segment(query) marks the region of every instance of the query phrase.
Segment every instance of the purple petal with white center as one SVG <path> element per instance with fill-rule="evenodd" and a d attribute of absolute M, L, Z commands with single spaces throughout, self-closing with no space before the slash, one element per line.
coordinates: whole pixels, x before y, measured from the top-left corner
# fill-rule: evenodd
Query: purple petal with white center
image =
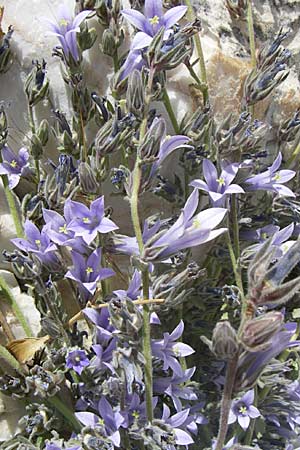
<path fill-rule="evenodd" d="M 245 193 L 244 189 L 238 185 L 236 184 L 232 184 L 226 188 L 225 193 L 225 194 L 240 193 Z"/>
<path fill-rule="evenodd" d="M 20 175 L 14 174 L 9 174 L 8 172 L 9 189 L 12 190 L 17 186 L 20 180 Z"/>
<path fill-rule="evenodd" d="M 235 163 L 227 165 L 221 172 L 220 178 L 223 178 L 225 182 L 225 185 L 228 186 L 233 180 L 237 174 L 239 167 L 239 163 Z"/>
<path fill-rule="evenodd" d="M 282 160 L 282 155 L 280 151 L 278 155 L 276 158 L 273 163 L 269 168 L 269 169 L 271 173 L 276 172 L 279 168 L 281 164 Z"/>
<path fill-rule="evenodd" d="M 241 401 L 245 403 L 248 407 L 253 404 L 254 400 L 254 389 L 251 389 L 242 396 Z"/>
<path fill-rule="evenodd" d="M 75 415 L 78 420 L 85 426 L 89 426 L 90 427 L 95 428 L 96 425 L 99 424 L 99 417 L 96 415 L 92 413 L 88 412 L 76 412 Z"/>
<path fill-rule="evenodd" d="M 190 435 L 186 432 L 178 428 L 177 427 L 174 431 L 176 443 L 179 445 L 188 445 L 194 443 L 194 442 Z"/>
<path fill-rule="evenodd" d="M 22 147 L 19 151 L 19 157 L 21 161 L 19 161 L 23 164 L 22 165 L 28 164 L 27 163 L 29 159 L 29 154 L 28 150 L 24 147 Z"/>
<path fill-rule="evenodd" d="M 203 173 L 208 186 L 211 191 L 215 191 L 216 192 L 218 188 L 218 181 L 217 183 L 218 176 L 217 171 L 214 165 L 210 160 L 206 159 L 203 162 Z"/>
<path fill-rule="evenodd" d="M 275 245 L 279 245 L 288 240 L 293 233 L 294 229 L 294 223 L 291 223 L 291 224 L 276 232 L 275 233 L 272 240 L 272 244 Z"/>
<path fill-rule="evenodd" d="M 227 209 L 223 208 L 209 208 L 203 211 L 202 211 L 195 216 L 193 220 L 193 224 L 195 228 L 202 229 L 212 230 L 213 229 L 221 223 L 224 217 L 227 212 Z"/>
<path fill-rule="evenodd" d="M 145 0 L 145 6 L 144 11 L 145 9 L 145 15 L 147 19 L 150 19 L 156 16 L 159 18 L 162 18 L 163 14 L 162 4 L 162 0 Z"/>
<path fill-rule="evenodd" d="M 199 179 L 195 179 L 197 180 L 193 180 L 189 185 L 195 188 L 203 190 L 208 192 L 209 190 L 207 183 Z"/>
<path fill-rule="evenodd" d="M 166 29 L 170 28 L 180 20 L 185 14 L 187 10 L 187 7 L 183 5 L 179 6 L 177 6 L 170 9 L 165 13 L 163 22 Z"/>
<path fill-rule="evenodd" d="M 281 184 L 274 184 L 273 187 L 274 190 L 279 196 L 284 197 L 291 197 L 295 198 L 296 196 L 289 188 Z"/>
<path fill-rule="evenodd" d="M 292 179 L 296 174 L 296 172 L 292 170 L 280 170 L 275 174 L 275 178 L 276 176 L 280 177 L 274 181 L 281 183 L 285 183 Z"/>
<path fill-rule="evenodd" d="M 232 423 L 236 422 L 237 417 L 236 416 L 231 409 L 229 415 L 228 420 L 228 424 L 232 424 Z"/>
<path fill-rule="evenodd" d="M 187 136 L 181 135 L 176 135 L 165 139 L 162 144 L 160 148 L 158 156 L 159 160 L 159 163 L 162 163 L 167 156 L 174 150 L 182 146 L 191 140 Z"/>
<path fill-rule="evenodd" d="M 104 215 L 104 196 L 101 196 L 101 197 L 93 201 L 90 206 L 90 211 L 92 216 L 101 217 Z"/>
<path fill-rule="evenodd" d="M 64 212 L 65 218 L 69 217 L 72 223 L 73 222 L 75 217 L 76 218 L 90 217 L 90 211 L 88 207 L 82 203 L 71 200 L 67 200 L 65 203 Z"/>
<path fill-rule="evenodd" d="M 29 220 L 27 219 L 24 224 L 24 228 L 25 234 L 28 240 L 34 242 L 37 240 L 40 240 L 41 235 L 39 230 L 35 224 Z"/>
<path fill-rule="evenodd" d="M 115 230 L 119 228 L 113 221 L 105 217 L 101 220 L 101 223 L 98 229 L 100 232 L 101 233 L 107 233 Z"/>
<path fill-rule="evenodd" d="M 151 29 L 150 25 L 144 15 L 138 11 L 134 9 L 126 9 L 121 11 L 122 15 L 134 26 L 138 29 L 150 35 L 151 33 Z"/>
<path fill-rule="evenodd" d="M 185 409 L 175 414 L 171 417 L 169 418 L 168 422 L 174 427 L 178 427 L 180 426 L 185 422 L 189 415 L 190 409 Z"/>
<path fill-rule="evenodd" d="M 184 330 L 184 323 L 182 319 L 177 326 L 170 335 L 170 340 L 174 341 L 180 338 L 181 337 Z"/>
<path fill-rule="evenodd" d="M 77 61 L 79 60 L 79 56 L 77 40 L 77 30 L 69 30 L 65 35 L 65 39 L 68 49 L 70 52 L 74 60 Z"/>
<path fill-rule="evenodd" d="M 250 418 L 256 418 L 262 415 L 260 413 L 259 411 L 255 406 L 251 405 L 248 408 L 247 414 L 248 414 Z"/>
<path fill-rule="evenodd" d="M 86 19 L 89 14 L 93 13 L 93 11 L 91 10 L 85 10 L 76 15 L 73 21 L 72 26 L 75 28 L 79 27 L 80 24 Z"/>
<path fill-rule="evenodd" d="M 248 416 L 244 416 L 238 415 L 238 422 L 243 429 L 245 431 L 248 427 L 250 423 L 250 418 Z"/>
<path fill-rule="evenodd" d="M 151 43 L 153 39 L 150 35 L 142 31 L 141 31 L 137 33 L 132 41 L 130 48 L 130 52 L 127 58 L 129 57 L 129 55 L 133 53 L 133 51 L 141 50 L 142 49 L 148 47 Z M 140 51 L 138 54 L 141 59 L 140 53 Z M 134 66 L 132 69 L 133 70 Z"/>
<path fill-rule="evenodd" d="M 175 352 L 176 356 L 183 357 L 189 356 L 195 352 L 193 349 L 193 348 L 186 344 L 180 342 L 173 345 L 174 354 Z"/>

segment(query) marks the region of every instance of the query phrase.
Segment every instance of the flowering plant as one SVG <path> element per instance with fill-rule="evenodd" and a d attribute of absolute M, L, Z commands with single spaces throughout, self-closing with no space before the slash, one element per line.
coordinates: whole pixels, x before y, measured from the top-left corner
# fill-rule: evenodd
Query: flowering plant
<path fill-rule="evenodd" d="M 12 273 L 0 272 L 0 361 L 0 395 L 18 402 L 18 428 L 3 439 L 0 449 L 71 450 L 210 450 L 237 449 L 296 450 L 300 443 L 299 314 L 297 299 L 300 290 L 299 185 L 299 110 L 281 124 L 268 124 L 266 117 L 259 121 L 257 103 L 268 97 L 287 77 L 290 52 L 282 46 L 287 34 L 281 30 L 271 43 L 256 49 L 251 1 L 225 1 L 232 20 L 247 19 L 253 67 L 243 83 L 241 109 L 222 119 L 206 70 L 200 35 L 201 25 L 189 0 L 182 4 L 152 0 L 131 2 L 131 9 L 117 1 L 80 0 L 73 12 L 66 3 L 60 5 L 54 19 L 39 18 L 57 42 L 52 57 L 60 60 L 69 99 L 69 110 L 61 112 L 57 97 L 52 97 L 52 77 L 47 75 L 47 62 L 35 60 L 24 86 L 31 133 L 25 147 L 15 149 L 14 123 L 4 104 L 0 106 L 0 172 L 5 196 L 15 228 L 3 253 L 3 267 Z M 178 106 L 170 99 L 172 70 L 184 67 L 195 104 L 179 121 Z M 90 84 L 88 57 L 93 66 L 97 37 L 112 74 L 105 92 L 99 72 L 96 84 Z M 0 75 L 13 64 L 10 42 L 14 35 L 11 26 L 5 34 L 1 27 L 3 11 L 0 7 Z M 51 110 L 50 117 L 41 119 L 40 105 Z M 48 147 L 56 150 L 49 160 Z"/>

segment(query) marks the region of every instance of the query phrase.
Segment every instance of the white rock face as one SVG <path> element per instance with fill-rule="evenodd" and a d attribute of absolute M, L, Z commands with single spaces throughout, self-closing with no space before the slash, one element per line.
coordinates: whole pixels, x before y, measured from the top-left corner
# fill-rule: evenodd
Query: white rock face
<path fill-rule="evenodd" d="M 12 67 L 6 74 L 0 75 L 0 101 L 5 102 L 11 131 L 9 143 L 15 151 L 28 142 L 30 135 L 26 101 L 23 84 L 32 67 L 32 60 L 45 58 L 47 65 L 54 106 L 67 114 L 70 106 L 58 59 L 51 56 L 52 48 L 58 43 L 55 37 L 46 35 L 46 27 L 42 20 L 42 16 L 54 19 L 61 0 L 1 0 L 5 8 L 3 24 L 4 32 L 10 24 L 14 26 L 12 48 L 15 54 L 15 61 Z M 247 45 L 247 28 L 245 22 L 232 20 L 225 6 L 225 0 L 196 0 L 195 4 L 203 26 L 201 37 L 207 68 L 209 90 L 212 106 L 221 120 L 231 111 L 239 112 L 243 80 L 249 71 L 249 55 L 244 49 Z M 254 0 L 254 19 L 258 36 L 257 47 L 268 37 L 273 37 L 280 27 L 287 25 L 292 31 L 287 45 L 293 53 L 296 64 L 300 65 L 299 44 L 300 33 L 298 25 L 300 2 L 294 1 L 291 8 L 289 1 Z M 259 117 L 266 116 L 267 120 L 276 125 L 299 107 L 300 89 L 299 80 L 296 71 L 291 71 L 289 77 L 277 90 L 271 106 L 269 100 L 262 102 L 256 112 Z M 168 84 L 172 104 L 180 119 L 186 112 L 201 106 L 201 98 L 196 97 L 190 88 L 191 78 L 183 66 L 173 72 Z M 109 85 L 109 77 L 112 71 L 110 59 L 100 53 L 98 40 L 92 49 L 85 53 L 85 65 L 88 84 L 103 96 L 106 92 Z M 3 397 L 0 401 L 0 440 L 5 441 L 12 436 L 16 428 L 18 414 L 22 414 L 19 404 Z M 32 298 L 20 292 L 15 279 L 10 273 L 1 271 L 7 279 L 25 315 L 29 319 L 35 334 L 39 331 L 39 315 L 34 306 Z M 15 236 L 14 226 L 1 188 L 0 193 L 0 251 L 13 248 L 10 239 Z M 53 124 L 53 119 L 50 107 L 47 102 L 35 109 L 36 117 L 40 120 L 45 117 Z M 156 200 L 151 198 L 143 206 L 144 212 L 154 212 L 157 206 Z M 23 337 L 22 331 L 10 314 L 7 319 L 12 322 L 17 337 Z M 117 213 L 119 219 L 124 218 L 124 209 L 129 207 L 123 201 Z M 49 154 L 53 159 L 57 153 L 56 148 L 49 148 Z M 101 33 L 101 28 L 94 19 L 91 24 Z M 8 265 L 1 260 L 0 269 L 8 269 Z M 68 0 L 70 7 L 74 8 L 74 1 Z M 165 203 L 160 199 L 159 204 L 160 210 Z M 167 170 L 175 169 L 172 165 Z"/>

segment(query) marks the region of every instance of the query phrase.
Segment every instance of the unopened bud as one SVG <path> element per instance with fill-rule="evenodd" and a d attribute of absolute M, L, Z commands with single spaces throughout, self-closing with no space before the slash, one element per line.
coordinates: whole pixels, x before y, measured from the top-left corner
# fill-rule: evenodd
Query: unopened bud
<path fill-rule="evenodd" d="M 35 160 L 40 159 L 41 159 L 43 152 L 43 146 L 39 138 L 36 134 L 33 134 L 31 138 L 31 144 L 30 149 L 31 147 L 31 153 Z"/>
<path fill-rule="evenodd" d="M 81 50 L 82 51 L 87 50 L 91 48 L 95 42 L 97 38 L 97 34 L 95 28 L 91 28 L 89 29 L 87 24 L 86 21 L 83 25 L 82 23 L 82 28 L 78 34 L 78 43 Z"/>
<path fill-rule="evenodd" d="M 49 136 L 49 125 L 47 120 L 45 119 L 44 118 L 41 122 L 37 131 L 37 135 L 42 145 L 43 146 L 45 146 L 47 144 Z"/>
<path fill-rule="evenodd" d="M 0 25 L 0 73 L 5 73 L 11 66 L 13 62 L 13 56 L 10 47 L 10 42 L 13 32 L 14 31 L 12 26 L 9 26 L 7 33 L 4 34 L 1 28 L 1 23 L 3 15 L 3 10 L 5 9 L 1 6 L 0 15 L 1 18 Z"/>
<path fill-rule="evenodd" d="M 246 349 L 251 352 L 251 351 L 255 352 L 261 350 L 263 350 L 269 346 L 271 337 L 277 333 L 280 329 L 282 325 L 284 318 L 283 314 L 278 311 L 273 311 L 275 312 L 270 312 L 263 315 L 247 321 L 244 326 L 240 338 L 241 342 Z"/>
<path fill-rule="evenodd" d="M 146 134 L 139 150 L 141 158 L 144 162 L 149 162 L 153 161 L 157 158 L 159 151 L 161 143 L 162 137 L 165 135 L 166 125 L 164 120 L 160 118 L 161 119 L 155 119 L 152 124 L 150 128 Z"/>
<path fill-rule="evenodd" d="M 96 178 L 90 165 L 85 162 L 81 162 L 78 167 L 78 171 L 79 175 L 80 183 L 81 188 L 84 193 L 89 193 L 89 194 L 97 192 L 99 185 Z"/>
<path fill-rule="evenodd" d="M 237 337 L 236 333 L 234 329 L 231 325 L 229 321 L 222 321 L 217 323 L 214 329 L 212 339 L 212 350 L 215 355 L 220 359 L 225 360 L 229 360 L 233 358 L 236 354 L 238 350 L 238 344 Z"/>
<path fill-rule="evenodd" d="M 116 53 L 117 48 L 116 41 L 115 37 L 112 31 L 108 28 L 103 32 L 102 41 L 102 50 L 104 54 L 113 57 Z"/>
<path fill-rule="evenodd" d="M 137 70 L 131 72 L 129 77 L 127 93 L 126 94 L 126 99 L 128 111 L 132 113 L 136 116 L 141 116 L 143 113 L 143 106 L 145 102 L 144 93 L 145 90 L 142 79 L 141 72 Z"/>
<path fill-rule="evenodd" d="M 41 65 L 37 60 L 32 62 L 34 66 L 32 70 L 28 76 L 25 83 L 25 92 L 27 96 L 28 100 L 30 106 L 34 106 L 42 100 L 48 96 L 49 88 L 49 80 L 45 77 L 46 71 L 46 63 L 43 59 Z"/>

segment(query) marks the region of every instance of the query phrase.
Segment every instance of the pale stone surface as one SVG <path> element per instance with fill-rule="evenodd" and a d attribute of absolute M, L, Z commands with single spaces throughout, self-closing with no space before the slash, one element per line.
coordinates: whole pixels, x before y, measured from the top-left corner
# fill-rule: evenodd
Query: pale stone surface
<path fill-rule="evenodd" d="M 1 0 L 5 8 L 4 23 L 4 31 L 11 23 L 15 30 L 12 42 L 12 48 L 16 55 L 16 61 L 8 73 L 1 75 L 0 92 L 0 101 L 4 101 L 8 107 L 9 125 L 13 128 L 9 143 L 15 151 L 28 142 L 30 136 L 26 100 L 23 89 L 23 83 L 31 69 L 33 59 L 46 59 L 54 105 L 67 114 L 70 106 L 65 86 L 61 76 L 60 62 L 55 58 L 51 57 L 52 47 L 58 44 L 54 37 L 46 35 L 46 28 L 41 17 L 55 18 L 55 10 L 62 0 Z M 248 47 L 246 22 L 232 20 L 225 6 L 224 0 L 199 0 L 195 2 L 203 27 L 201 34 L 202 44 L 206 62 L 211 103 L 220 120 L 230 112 L 239 113 L 242 90 L 242 83 L 249 71 L 249 55 L 244 49 Z M 271 105 L 269 100 L 262 102 L 256 110 L 257 116 L 264 117 L 275 126 L 283 119 L 292 114 L 300 105 L 300 87 L 297 71 L 300 63 L 299 44 L 300 33 L 299 26 L 300 1 L 280 0 L 254 0 L 254 18 L 259 45 L 269 37 L 273 37 L 282 25 L 291 27 L 291 34 L 288 40 L 288 46 L 293 54 L 296 65 L 285 82 L 277 89 Z M 191 80 L 184 66 L 173 72 L 168 84 L 172 104 L 180 119 L 187 111 L 197 108 L 201 103 L 201 98 L 194 95 L 189 86 Z M 100 53 L 98 40 L 93 49 L 85 53 L 85 66 L 88 84 L 102 95 L 106 94 L 111 73 L 111 60 Z M 18 404 L 9 400 L 0 398 L 1 440 L 7 440 L 14 431 L 18 418 L 16 412 L 20 412 Z M 0 251 L 13 248 L 9 240 L 14 236 L 14 226 L 1 188 L 0 193 Z M 4 271 L 25 315 L 29 318 L 35 333 L 39 331 L 39 316 L 30 297 L 21 293 L 13 276 Z M 35 109 L 38 119 L 45 117 L 53 121 L 49 105 L 45 104 Z M 144 216 L 157 210 L 157 200 L 150 195 L 145 203 Z M 124 210 L 128 211 L 128 204 L 122 201 L 116 208 L 116 222 L 124 217 Z M 14 329 L 18 338 L 22 336 L 22 330 L 14 323 Z M 49 148 L 49 155 L 55 158 L 56 148 Z M 91 24 L 101 33 L 100 27 L 94 19 Z M 0 269 L 7 269 L 7 265 L 1 260 Z M 159 204 L 161 210 L 166 203 L 160 199 Z M 74 7 L 74 1 L 68 0 L 69 5 Z M 128 225 L 131 221 L 127 215 Z"/>

